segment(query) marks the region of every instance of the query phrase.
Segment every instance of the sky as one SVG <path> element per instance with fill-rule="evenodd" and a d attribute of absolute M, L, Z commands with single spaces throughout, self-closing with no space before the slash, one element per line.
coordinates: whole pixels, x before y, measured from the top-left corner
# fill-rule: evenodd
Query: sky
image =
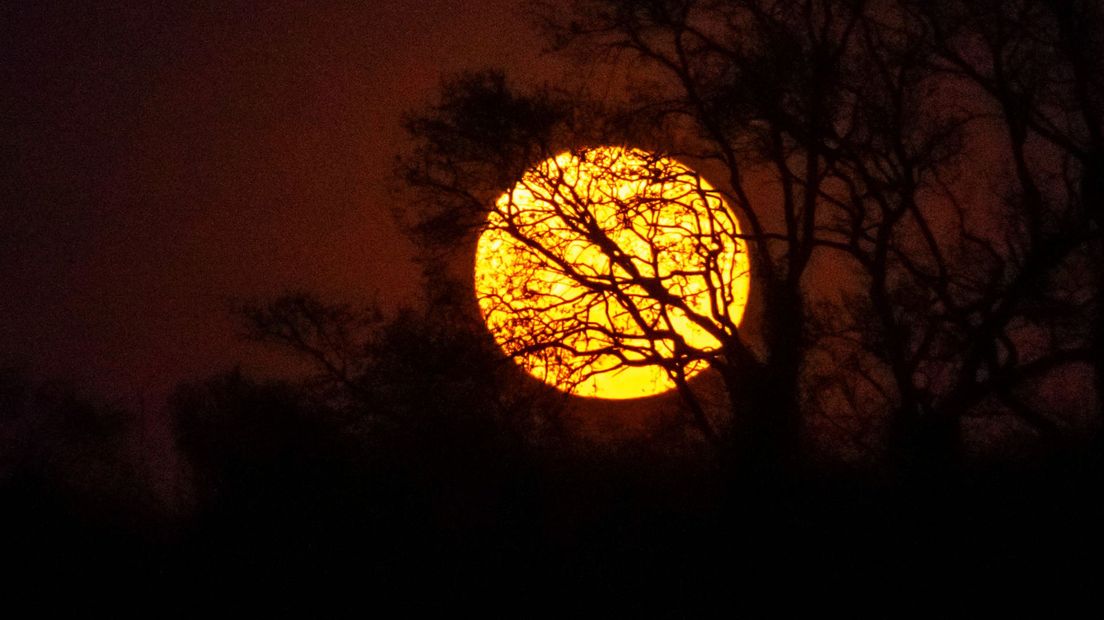
<path fill-rule="evenodd" d="M 158 404 L 179 381 L 207 376 L 239 363 L 263 373 L 276 359 L 236 337 L 239 330 L 228 310 L 236 300 L 269 298 L 289 290 L 313 290 L 332 300 L 393 304 L 415 300 L 418 292 L 411 247 L 392 222 L 392 161 L 404 149 L 403 113 L 432 102 L 442 77 L 459 70 L 496 66 L 523 83 L 548 64 L 518 1 L 372 0 L 358 3 L 101 3 L 6 3 L 0 10 L 0 199 L 0 364 L 26 367 L 36 375 L 64 378 L 115 401 Z"/>

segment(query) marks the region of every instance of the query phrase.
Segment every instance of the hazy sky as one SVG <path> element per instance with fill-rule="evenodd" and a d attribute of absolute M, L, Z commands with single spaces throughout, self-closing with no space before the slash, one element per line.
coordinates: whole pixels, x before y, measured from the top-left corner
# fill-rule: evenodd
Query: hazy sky
<path fill-rule="evenodd" d="M 143 1 L 105 8 L 63 3 L 9 3 L 0 9 L 0 54 L 3 156 L 0 160 L 0 364 L 27 364 L 38 374 L 73 378 L 111 397 L 159 401 L 171 385 L 186 377 L 202 377 L 239 361 L 260 365 L 254 346 L 239 342 L 227 310 L 229 299 L 272 296 L 286 289 L 311 289 L 338 300 L 367 301 L 377 296 L 390 303 L 416 294 L 410 248 L 390 221 L 389 177 L 393 158 L 403 148 L 402 112 L 432 100 L 441 75 L 465 68 L 501 66 L 520 79 L 539 73 L 544 63 L 517 1 L 373 0 L 356 3 L 260 3 L 227 8 L 227 2 L 194 3 L 186 8 L 162 8 Z"/>

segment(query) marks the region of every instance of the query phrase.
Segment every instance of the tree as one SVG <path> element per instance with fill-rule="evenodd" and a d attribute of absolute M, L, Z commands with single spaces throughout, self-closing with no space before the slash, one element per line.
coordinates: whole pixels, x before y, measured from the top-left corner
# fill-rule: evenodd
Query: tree
<path fill-rule="evenodd" d="M 495 435 L 505 443 L 529 441 L 538 435 L 558 433 L 553 416 L 557 406 L 545 390 L 517 384 L 493 353 L 494 344 L 482 329 L 475 329 L 463 315 L 442 318 L 440 309 L 433 306 L 420 310 L 400 309 L 390 316 L 376 306 L 359 307 L 349 304 L 326 302 L 309 293 L 292 292 L 264 303 L 247 303 L 237 310 L 249 340 L 274 346 L 306 363 L 305 393 L 314 406 L 334 419 L 329 422 L 375 442 L 380 436 L 435 437 L 455 442 L 460 436 Z"/>
<path fill-rule="evenodd" d="M 0 367 L 0 502 L 6 507 L 0 521 L 0 538 L 7 554 L 31 569 L 48 567 L 56 573 L 76 569 L 114 571 L 137 561 L 153 539 L 173 531 L 188 503 L 173 470 L 150 467 L 149 460 L 143 458 L 148 451 L 166 447 L 151 442 L 137 413 L 87 397 L 68 382 L 33 380 L 20 370 Z M 64 554 L 67 566 L 54 566 L 49 559 Z"/>
<path fill-rule="evenodd" d="M 532 373 L 561 388 L 608 397 L 633 397 L 677 387 L 694 414 L 694 422 L 711 438 L 717 434 L 688 385 L 688 379 L 712 360 L 722 341 L 734 336 L 747 300 L 747 261 L 737 222 L 714 189 L 697 174 L 674 161 L 637 150 L 598 147 L 562 154 L 535 167 L 494 204 L 477 249 L 476 295 L 489 326 L 503 347 Z"/>
<path fill-rule="evenodd" d="M 634 317 L 646 343 L 607 333 L 605 344 L 626 353 L 621 363 L 657 363 L 675 378 L 694 363 L 706 363 L 723 379 L 732 423 L 720 438 L 726 452 L 768 468 L 786 467 L 798 454 L 803 425 L 813 413 L 888 417 L 895 451 L 955 453 L 962 417 L 987 410 L 1018 416 L 1046 434 L 1055 432 L 1054 411 L 1043 411 L 1024 391 L 1061 369 L 1090 357 L 1084 334 L 1069 327 L 1087 316 L 1085 262 L 1097 226 L 1076 224 L 1091 182 L 1091 145 L 1097 77 L 1083 69 L 1100 29 L 1072 32 L 1057 3 L 1015 3 L 1054 15 L 1039 44 L 1027 36 L 1027 17 L 998 2 L 968 10 L 967 4 L 845 1 L 582 0 L 544 10 L 543 24 L 558 50 L 605 58 L 610 51 L 645 85 L 618 101 L 588 99 L 585 92 L 546 89 L 526 96 L 510 89 L 500 74 L 471 74 L 446 85 L 441 102 L 408 123 L 417 145 L 402 167 L 415 195 L 409 215 L 424 247 L 470 250 L 487 221 L 539 251 L 556 256 L 555 244 L 486 214 L 502 210 L 496 199 L 540 162 L 584 145 L 634 143 L 708 173 L 725 216 L 738 220 L 753 282 L 748 322 L 726 327 L 723 312 L 696 323 L 716 338 L 707 348 L 671 344 L 670 323 Z M 634 272 L 622 249 L 578 217 L 579 229 L 617 272 L 579 274 L 560 266 L 593 299 L 607 293 L 649 308 L 677 308 L 681 301 L 649 271 Z M 1003 134 L 1009 146 L 992 149 L 1000 190 L 967 186 L 985 163 L 969 160 Z M 947 42 L 963 37 L 998 43 L 1016 60 L 1011 75 L 969 43 L 965 53 Z M 592 329 L 579 322 L 540 326 L 544 347 L 563 349 L 566 335 Z M 1039 62 L 1065 57 L 1064 90 L 1053 91 Z M 1083 118 L 1059 131 L 1053 120 L 1063 105 L 1076 102 Z M 1028 139 L 1033 131 L 1070 155 L 1047 161 L 1047 150 Z M 543 345 L 534 341 L 509 352 L 524 356 Z M 694 391 L 679 385 L 689 409 L 695 409 Z M 978 87 L 999 106 L 979 106 Z M 816 284 L 815 276 L 834 275 L 833 287 Z M 440 266 L 442 254 L 428 253 L 429 265 Z M 1050 52 L 1034 55 L 1024 50 L 1040 44 Z M 617 204 L 625 214 L 639 207 Z M 543 320 L 518 314 L 519 322 Z"/>
<path fill-rule="evenodd" d="M 815 3 L 786 3 L 775 13 L 756 3 L 658 2 L 577 2 L 569 13 L 549 11 L 546 26 L 562 48 L 575 47 L 594 52 L 619 49 L 649 72 L 648 88 L 615 113 L 615 121 L 581 136 L 584 141 L 594 136 L 647 144 L 662 144 L 662 152 L 716 170 L 718 192 L 744 226 L 741 236 L 747 244 L 753 285 L 753 320 L 760 329 L 730 329 L 718 335 L 719 347 L 708 355 L 708 362 L 724 381 L 732 416 L 726 451 L 773 468 L 797 456 L 800 433 L 800 374 L 809 345 L 806 330 L 808 295 L 802 284 L 812 260 L 828 153 L 818 146 L 837 112 L 839 66 L 860 14 L 837 2 L 841 11 L 813 11 Z M 468 129 L 459 101 L 484 97 L 455 86 L 438 109 L 410 127 L 424 144 L 408 168 L 408 181 L 426 191 L 427 210 L 482 212 L 489 202 L 471 193 L 469 204 L 441 203 L 439 188 L 466 184 L 470 176 L 450 176 L 450 169 L 459 164 L 467 167 L 486 147 L 458 148 L 423 129 L 451 126 L 450 138 L 484 135 Z M 561 141 L 580 140 L 578 126 L 585 114 L 560 114 L 576 123 L 555 136 Z M 659 128 L 643 139 L 643 127 Z M 532 145 L 538 149 L 550 143 L 547 138 Z"/>
<path fill-rule="evenodd" d="M 1025 0 L 1006 3 L 967 3 L 954 1 L 906 4 L 928 33 L 927 42 L 933 73 L 964 83 L 998 121 L 998 137 L 1006 146 L 1010 171 L 1005 214 L 1016 225 L 1014 247 L 1004 253 L 1009 270 L 1008 286 L 992 297 L 1003 299 L 999 310 L 985 323 L 1001 334 L 1006 362 L 992 372 L 1010 385 L 1020 370 L 1008 371 L 1023 357 L 1016 339 L 1004 335 L 1023 320 L 1049 333 L 1045 354 L 1033 353 L 1034 360 L 1019 366 L 1049 369 L 1073 362 L 1088 363 L 1095 359 L 1097 418 L 1104 418 L 1104 366 L 1099 362 L 1104 341 L 1104 281 L 1101 277 L 1101 206 L 1104 202 L 1100 181 L 1104 174 L 1104 10 L 1098 2 L 1071 0 Z M 1001 391 L 1006 404 L 1030 418 L 1047 423 L 1006 385 Z"/>
<path fill-rule="evenodd" d="M 867 295 L 851 305 L 852 325 L 837 331 L 869 356 L 861 375 L 890 411 L 891 454 L 901 463 L 956 459 L 959 449 L 961 420 L 967 416 L 1013 416 L 1049 442 L 1062 441 L 1064 413 L 1032 394 L 1042 383 L 1091 360 L 1091 337 L 1081 325 L 1090 315 L 1093 286 L 1087 279 L 1089 253 L 1098 233 L 1085 223 L 1080 189 L 1087 170 L 1027 129 L 1032 123 L 1071 137 L 1083 133 L 1082 117 L 1056 130 L 1057 110 L 1076 101 L 1055 67 L 1063 39 L 1043 3 L 877 3 L 860 27 L 860 54 L 847 64 L 856 114 L 837 139 L 840 155 L 834 176 L 846 191 L 824 197 L 845 215 L 830 227 L 824 246 L 841 250 L 859 262 Z M 986 173 L 994 184 L 978 192 L 969 174 Z"/>

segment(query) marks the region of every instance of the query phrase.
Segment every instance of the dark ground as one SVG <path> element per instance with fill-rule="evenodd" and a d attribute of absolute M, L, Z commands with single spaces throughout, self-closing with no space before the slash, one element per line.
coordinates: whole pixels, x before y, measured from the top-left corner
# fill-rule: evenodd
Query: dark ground
<path fill-rule="evenodd" d="M 580 451 L 551 458 L 439 449 L 429 453 L 343 454 L 300 446 L 270 458 L 232 464 L 194 513 L 180 518 L 128 513 L 130 506 L 103 506 L 87 498 L 79 502 L 29 478 L 7 484 L 2 491 L 4 563 L 11 578 L 47 591 L 47 605 L 92 604 L 95 599 L 68 598 L 84 586 L 93 585 L 100 603 L 112 606 L 139 593 L 160 593 L 162 606 L 182 610 L 213 597 L 242 597 L 263 608 L 316 599 L 353 610 L 375 597 L 410 591 L 412 605 L 433 605 L 456 599 L 498 599 L 523 593 L 554 606 L 577 604 L 585 591 L 621 599 L 627 609 L 654 610 L 654 597 L 725 609 L 764 595 L 763 588 L 794 587 L 806 595 L 865 598 L 894 591 L 983 592 L 989 583 L 1000 589 L 1095 589 L 1104 542 L 1100 465 L 1085 458 L 1063 458 L 1021 469 L 1009 466 L 918 481 L 889 483 L 851 474 L 780 485 L 731 479 L 692 462 L 640 462 L 640 455 Z"/>

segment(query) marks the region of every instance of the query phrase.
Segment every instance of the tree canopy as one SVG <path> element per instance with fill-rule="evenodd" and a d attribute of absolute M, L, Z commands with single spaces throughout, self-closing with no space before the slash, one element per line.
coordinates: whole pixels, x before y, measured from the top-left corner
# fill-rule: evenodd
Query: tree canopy
<path fill-rule="evenodd" d="M 618 364 L 588 367 L 575 355 L 555 357 L 564 378 L 617 365 L 653 364 L 663 367 L 677 385 L 679 373 L 706 363 L 724 384 L 729 414 L 714 429 L 692 384 L 679 387 L 692 421 L 727 450 L 767 462 L 787 461 L 820 431 L 865 448 L 888 444 L 895 455 L 954 454 L 968 417 L 1012 418 L 1049 442 L 1077 424 L 1033 396 L 1048 381 L 1072 381 L 1100 348 L 1099 284 L 1090 265 L 1100 257 L 1094 174 L 1100 149 L 1100 62 L 1101 12 L 1098 3 L 1031 1 L 996 3 L 824 0 L 580 0 L 545 8 L 540 18 L 554 53 L 609 64 L 610 75 L 626 75 L 624 91 L 567 82 L 529 92 L 512 87 L 500 72 L 471 73 L 446 83 L 439 104 L 412 115 L 408 127 L 416 143 L 400 167 L 413 193 L 405 217 L 426 251 L 427 273 L 467 275 L 470 257 L 480 233 L 547 259 L 572 251 L 564 234 L 538 235 L 498 198 L 544 169 L 543 192 L 571 189 L 546 162 L 599 145 L 638 147 L 701 172 L 717 199 L 710 209 L 744 249 L 752 286 L 747 319 L 738 326 L 721 306 L 695 313 L 689 300 L 699 293 L 656 285 L 666 274 L 648 270 L 588 216 L 600 204 L 583 191 L 571 197 L 589 208 L 529 212 L 558 219 L 554 228 L 586 232 L 607 272 L 580 272 L 561 262 L 555 268 L 580 289 L 551 299 L 536 271 L 520 272 L 531 294 L 545 297 L 545 304 L 522 310 L 478 285 L 476 294 L 496 326 L 525 324 L 508 339 L 506 353 L 523 359 L 551 351 L 613 355 Z M 608 297 L 634 325 L 633 333 L 602 333 L 579 308 Z M 665 311 L 678 311 L 710 336 L 706 346 L 687 346 L 661 317 Z M 662 213 L 662 201 L 616 204 L 623 217 Z M 717 247 L 703 242 L 697 255 L 707 262 Z M 656 166 L 651 181 L 660 183 L 668 172 Z M 731 290 L 713 299 L 735 299 Z"/>

